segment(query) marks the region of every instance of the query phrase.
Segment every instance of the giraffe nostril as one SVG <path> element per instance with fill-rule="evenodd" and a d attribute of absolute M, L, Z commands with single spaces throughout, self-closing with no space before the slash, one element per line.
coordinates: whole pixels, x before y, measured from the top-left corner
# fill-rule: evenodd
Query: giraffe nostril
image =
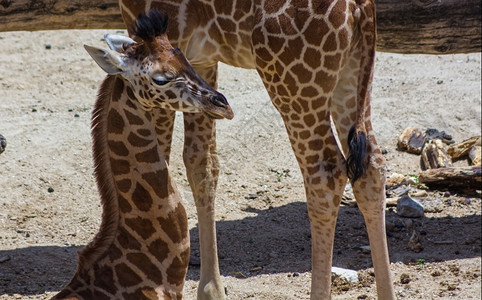
<path fill-rule="evenodd" d="M 222 107 L 230 106 L 226 99 L 223 95 L 219 93 L 220 94 L 213 95 L 211 98 L 212 103 L 217 106 Z"/>

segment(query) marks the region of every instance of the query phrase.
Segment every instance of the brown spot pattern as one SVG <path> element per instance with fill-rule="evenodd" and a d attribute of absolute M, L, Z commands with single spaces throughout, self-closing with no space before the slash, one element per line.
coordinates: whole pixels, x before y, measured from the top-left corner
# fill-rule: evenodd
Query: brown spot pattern
<path fill-rule="evenodd" d="M 148 219 L 144 219 L 138 216 L 139 217 L 133 218 L 126 218 L 125 220 L 125 224 L 133 230 L 140 236 L 145 240 L 146 240 L 153 235 L 156 231 L 156 230 L 153 226 L 152 222 Z"/>
<path fill-rule="evenodd" d="M 126 255 L 127 260 L 141 270 L 147 277 L 158 285 L 162 283 L 162 274 L 158 267 L 150 260 L 148 256 L 142 253 L 130 253 Z"/>
<path fill-rule="evenodd" d="M 137 181 L 135 189 L 132 195 L 132 200 L 135 205 L 139 210 L 144 211 L 149 211 L 152 206 L 153 202 L 152 196 L 151 196 L 149 192 L 143 185 L 138 182 Z"/>
<path fill-rule="evenodd" d="M 117 276 L 120 285 L 126 287 L 128 287 L 136 285 L 141 283 L 142 279 L 129 267 L 124 263 L 121 263 L 115 266 L 115 272 Z"/>

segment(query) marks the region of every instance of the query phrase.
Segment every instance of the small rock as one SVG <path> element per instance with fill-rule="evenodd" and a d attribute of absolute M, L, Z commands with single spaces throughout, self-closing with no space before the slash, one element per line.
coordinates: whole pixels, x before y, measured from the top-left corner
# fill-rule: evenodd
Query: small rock
<path fill-rule="evenodd" d="M 404 222 L 405 227 L 410 229 L 413 225 L 413 223 L 412 219 L 405 219 Z"/>
<path fill-rule="evenodd" d="M 4 152 L 7 145 L 7 143 L 6 138 L 2 135 L 0 133 L 0 153 L 3 153 Z"/>
<path fill-rule="evenodd" d="M 391 190 L 391 194 L 395 197 L 400 197 L 409 193 L 411 189 L 411 188 L 404 185 L 401 186 L 392 191 Z"/>
<path fill-rule="evenodd" d="M 412 197 L 426 197 L 428 196 L 428 192 L 424 190 L 417 190 L 412 193 L 411 194 Z"/>
<path fill-rule="evenodd" d="M 418 179 L 418 178 L 412 176 L 408 176 L 405 180 L 406 184 L 416 186 L 419 184 Z"/>
<path fill-rule="evenodd" d="M 395 198 L 386 198 L 386 206 L 389 207 L 393 207 L 397 206 L 397 200 L 399 199 Z"/>
<path fill-rule="evenodd" d="M 3 263 L 8 261 L 12 258 L 11 257 L 7 255 L 8 256 L 1 256 L 0 259 L 0 263 Z"/>
<path fill-rule="evenodd" d="M 363 253 L 367 254 L 371 253 L 371 249 L 369 245 L 365 246 L 360 246 L 360 250 L 361 249 Z"/>
<path fill-rule="evenodd" d="M 418 202 L 407 195 L 405 195 L 398 199 L 397 204 L 397 214 L 402 217 L 419 218 L 424 216 L 424 207 Z"/>
<path fill-rule="evenodd" d="M 406 284 L 410 283 L 411 280 L 409 275 L 405 273 L 402 273 L 400 276 L 400 281 L 402 284 Z"/>
<path fill-rule="evenodd" d="M 424 248 L 420 242 L 419 237 L 416 231 L 414 230 L 412 233 L 412 235 L 408 243 L 408 247 L 413 251 L 417 253 L 421 252 Z"/>
<path fill-rule="evenodd" d="M 189 261 L 189 265 L 194 266 L 199 266 L 201 265 L 201 261 L 199 257 L 194 256 L 190 256 Z"/>
<path fill-rule="evenodd" d="M 46 44 L 45 47 L 45 49 L 49 50 L 53 47 L 49 44 Z"/>
<path fill-rule="evenodd" d="M 424 209 L 424 212 L 432 213 L 436 213 L 441 212 L 444 205 L 442 201 L 438 198 L 432 199 L 423 198 L 425 199 L 419 199 L 419 202 L 423 205 Z"/>
<path fill-rule="evenodd" d="M 80 117 L 80 115 L 76 113 L 77 114 L 74 114 L 75 119 L 76 118 Z"/>
<path fill-rule="evenodd" d="M 346 280 L 351 283 L 356 283 L 359 281 L 357 272 L 353 270 L 340 268 L 336 267 L 332 267 L 331 271 L 332 273 L 332 275 L 338 276 L 343 279 L 347 279 Z"/>
<path fill-rule="evenodd" d="M 252 268 L 248 271 L 253 272 L 257 272 L 262 270 L 262 267 L 257 266 Z"/>
<path fill-rule="evenodd" d="M 438 79 L 437 84 L 439 84 L 439 85 L 443 83 L 443 80 L 439 80 Z"/>
<path fill-rule="evenodd" d="M 54 191 L 55 190 L 51 187 L 49 187 L 47 191 L 50 193 L 53 193 Z"/>
<path fill-rule="evenodd" d="M 397 173 L 392 173 L 386 180 L 386 186 L 393 186 L 393 187 L 401 185 L 405 178 L 405 176 L 401 174 Z"/>
<path fill-rule="evenodd" d="M 246 199 L 250 199 L 250 200 L 258 198 L 260 196 L 257 194 L 250 194 L 244 198 Z"/>
<path fill-rule="evenodd" d="M 446 144 L 453 144 L 454 142 L 452 136 L 444 131 L 440 131 L 436 129 L 432 128 L 430 128 L 425 131 L 425 136 L 427 140 L 433 140 L 437 139 L 441 140 Z"/>
<path fill-rule="evenodd" d="M 385 228 L 386 226 L 386 231 L 393 231 L 394 227 L 395 229 L 395 224 L 391 222 L 387 221 L 386 220 Z"/>

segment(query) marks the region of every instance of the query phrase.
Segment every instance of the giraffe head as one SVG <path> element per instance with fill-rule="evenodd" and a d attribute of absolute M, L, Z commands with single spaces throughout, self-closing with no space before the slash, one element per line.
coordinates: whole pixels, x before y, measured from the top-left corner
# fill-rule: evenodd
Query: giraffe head
<path fill-rule="evenodd" d="M 156 10 L 152 10 L 145 14 L 141 14 L 136 21 L 133 30 L 136 41 L 126 36 L 106 34 L 105 39 L 110 49 L 105 49 L 84 45 L 87 51 L 101 68 L 110 75 L 119 75 L 125 78 L 131 84 L 137 100 L 147 109 L 156 107 L 187 112 L 206 112 L 210 117 L 218 119 L 222 118 L 233 119 L 233 113 L 225 97 L 215 90 L 196 73 L 181 51 L 170 44 L 166 32 L 168 20 L 167 14 Z"/>

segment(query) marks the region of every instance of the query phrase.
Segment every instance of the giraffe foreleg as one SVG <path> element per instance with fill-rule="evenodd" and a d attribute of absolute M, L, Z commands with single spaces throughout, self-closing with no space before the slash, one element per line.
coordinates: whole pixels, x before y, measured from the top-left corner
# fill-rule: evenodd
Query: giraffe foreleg
<path fill-rule="evenodd" d="M 196 205 L 198 218 L 201 262 L 201 273 L 197 296 L 198 300 L 211 299 L 225 299 L 225 293 L 224 286 L 221 280 L 219 268 L 217 249 L 215 217 L 215 196 L 219 172 L 219 164 L 216 146 L 216 134 L 215 121 L 205 115 L 184 113 L 185 139 L 184 152 L 183 156 L 188 178 L 193 194 Z M 216 88 L 217 84 L 217 66 L 206 68 L 195 67 L 196 72 L 208 82 L 212 87 Z"/>
<path fill-rule="evenodd" d="M 201 272 L 198 290 L 198 299 L 225 299 L 224 287 L 221 281 L 218 262 L 215 220 L 215 195 L 219 171 L 219 164 L 217 154 L 215 136 L 215 121 L 204 115 L 184 113 L 185 133 L 185 145 L 183 158 L 186 168 L 188 180 L 191 187 L 196 205 L 198 217 L 200 246 L 201 262 Z"/>

